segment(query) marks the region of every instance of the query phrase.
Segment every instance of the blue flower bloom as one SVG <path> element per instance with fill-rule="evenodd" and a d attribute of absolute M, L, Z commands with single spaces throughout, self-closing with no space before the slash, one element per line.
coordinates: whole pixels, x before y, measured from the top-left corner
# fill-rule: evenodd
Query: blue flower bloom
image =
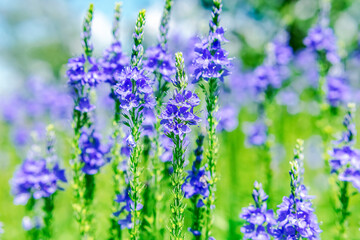
<path fill-rule="evenodd" d="M 343 124 L 347 130 L 343 134 L 340 140 L 336 141 L 335 143 L 344 145 L 341 147 L 335 147 L 330 153 L 331 159 L 329 162 L 331 169 L 331 173 L 335 173 L 338 174 L 338 179 L 341 181 L 351 182 L 356 189 L 360 192 L 360 150 L 356 149 L 352 146 L 355 142 L 356 132 L 352 114 L 352 109 L 350 109 L 345 117 Z"/>
<path fill-rule="evenodd" d="M 244 126 L 244 130 L 247 136 L 247 144 L 251 146 L 261 146 L 265 144 L 267 140 L 267 127 L 263 121 L 258 120 L 250 125 L 246 126 Z"/>
<path fill-rule="evenodd" d="M 36 160 L 28 158 L 21 164 L 20 168 L 16 171 L 14 176 L 11 182 L 12 188 L 12 193 L 15 197 L 14 204 L 19 205 L 25 205 L 32 196 L 34 199 L 47 198 L 57 191 L 55 190 L 61 189 L 59 186 L 59 181 L 66 183 L 65 170 L 59 168 L 59 167 L 56 163 L 53 168 L 49 168 L 45 159 Z"/>
<path fill-rule="evenodd" d="M 101 79 L 111 85 L 115 85 L 117 83 L 115 77 L 115 75 L 120 73 L 129 63 L 129 60 L 127 56 L 123 53 L 121 43 L 117 41 L 117 42 L 112 43 L 110 47 L 104 51 L 103 56 L 99 61 L 99 63 L 102 69 L 101 74 Z"/>
<path fill-rule="evenodd" d="M 286 42 L 278 40 L 276 40 L 272 42 L 272 44 L 274 49 L 273 49 L 275 57 L 275 64 L 278 65 L 287 65 L 291 60 L 293 56 L 293 52 L 292 49 Z"/>
<path fill-rule="evenodd" d="M 91 104 L 89 98 L 87 97 L 83 97 L 79 99 L 78 105 L 75 106 L 75 109 L 81 112 L 87 112 L 85 113 L 93 111 L 95 108 L 95 106 Z"/>
<path fill-rule="evenodd" d="M 281 240 L 305 238 L 314 240 L 319 239 L 319 234 L 321 231 L 318 224 L 316 214 L 315 216 L 311 201 L 312 197 L 307 195 L 307 188 L 302 184 L 303 180 L 303 142 L 298 140 L 298 143 L 295 152 L 294 160 L 290 162 L 291 166 L 290 175 L 291 181 L 290 185 L 291 189 L 291 193 L 289 197 L 283 197 L 283 201 L 278 207 L 277 216 L 278 214 L 277 227 L 273 232 L 275 239 Z"/>
<path fill-rule="evenodd" d="M 171 78 L 171 76 L 175 74 L 176 70 L 174 61 L 171 54 L 167 53 L 164 47 L 161 46 L 161 44 L 156 45 L 158 46 L 148 48 L 145 55 L 146 59 L 145 63 L 144 61 L 144 66 L 147 71 L 152 72 L 158 71 L 166 81 L 170 82 Z"/>
<path fill-rule="evenodd" d="M 227 41 L 224 36 L 224 31 L 222 27 L 218 27 L 215 32 L 209 32 L 209 38 L 204 40 L 199 43 L 195 44 L 195 58 L 193 62 L 194 73 L 193 71 L 194 82 L 198 82 L 199 80 L 203 79 L 207 81 L 211 78 L 219 78 L 222 82 L 225 76 L 229 75 L 230 60 L 228 57 L 228 52 L 221 47 L 222 43 Z"/>
<path fill-rule="evenodd" d="M 332 76 L 328 76 L 327 79 L 327 99 L 331 106 L 336 107 L 344 103 L 346 103 L 349 98 L 350 93 L 350 89 L 347 83 L 346 84 L 346 79 L 342 77 Z"/>
<path fill-rule="evenodd" d="M 121 103 L 120 107 L 127 111 L 134 108 L 138 108 L 142 106 L 148 108 L 153 108 L 155 105 L 155 101 L 152 95 L 153 91 L 152 86 L 152 82 L 148 76 L 146 76 L 144 70 L 140 70 L 136 67 L 126 67 L 121 73 L 116 76 L 117 83 L 115 93 L 117 95 Z"/>
<path fill-rule="evenodd" d="M 255 91 L 255 95 L 266 91 L 271 88 L 273 89 L 277 89 L 281 87 L 283 81 L 281 77 L 277 67 L 270 65 L 261 65 L 254 70 L 252 81 L 252 85 Z"/>
<path fill-rule="evenodd" d="M 334 33 L 332 29 L 328 27 L 323 27 L 319 25 L 314 27 L 309 30 L 308 35 L 304 40 L 304 44 L 310 49 L 313 51 L 320 52 L 324 52 L 326 55 L 326 60 L 333 64 L 339 62 L 340 59 L 337 52 L 336 38 Z"/>
<path fill-rule="evenodd" d="M 126 229 L 130 229 L 134 226 L 133 225 L 131 217 L 131 209 L 134 208 L 134 204 L 129 195 L 130 189 L 130 187 L 128 187 L 124 190 L 123 194 L 119 194 L 115 200 L 117 202 L 121 204 L 120 209 L 120 210 L 114 213 L 113 212 L 114 216 L 118 217 L 121 215 L 125 215 L 125 218 L 119 220 L 118 223 L 120 225 L 121 229 L 128 228 Z M 143 205 L 138 203 L 136 211 L 137 210 L 138 211 L 142 209 Z"/>
<path fill-rule="evenodd" d="M 80 137 L 79 142 L 79 146 L 81 150 L 81 160 L 84 164 L 82 171 L 87 174 L 92 175 L 98 173 L 101 167 L 105 165 L 109 160 L 105 155 L 110 151 L 100 144 L 100 135 L 93 130 L 90 134 L 85 131 L 83 131 Z"/>
<path fill-rule="evenodd" d="M 182 139 L 185 134 L 187 134 L 191 132 L 189 125 L 195 125 L 199 123 L 201 119 L 193 113 L 195 107 L 200 104 L 200 100 L 198 96 L 194 93 L 188 90 L 181 90 L 183 91 L 174 90 L 173 97 L 169 100 L 165 110 L 161 114 L 161 124 L 163 125 L 166 135 L 167 135 L 172 133 L 181 137 Z"/>
<path fill-rule="evenodd" d="M 68 83 L 71 86 L 76 87 L 83 86 L 87 85 L 91 87 L 96 87 L 101 81 L 100 75 L 100 71 L 95 59 L 90 57 L 87 58 L 89 64 L 88 71 L 85 71 L 85 67 L 86 59 L 84 55 L 82 55 L 79 57 L 70 58 L 67 65 L 68 69 L 66 73 L 69 80 Z"/>
<path fill-rule="evenodd" d="M 275 221 L 273 210 L 268 210 L 266 202 L 269 196 L 262 190 L 262 185 L 255 181 L 254 186 L 253 194 L 252 194 L 255 204 L 243 209 L 240 218 L 246 221 L 246 224 L 241 228 L 241 232 L 244 233 L 244 239 L 254 239 L 252 240 L 259 239 L 257 240 L 263 239 L 270 240 L 270 236 L 272 235 L 273 228 L 276 224 L 276 219 Z"/>
<path fill-rule="evenodd" d="M 235 107 L 230 105 L 225 105 L 227 106 L 220 107 L 219 111 L 218 111 L 216 116 L 218 120 L 217 132 L 218 131 L 224 131 L 231 132 L 237 128 L 238 126 L 238 111 Z"/>

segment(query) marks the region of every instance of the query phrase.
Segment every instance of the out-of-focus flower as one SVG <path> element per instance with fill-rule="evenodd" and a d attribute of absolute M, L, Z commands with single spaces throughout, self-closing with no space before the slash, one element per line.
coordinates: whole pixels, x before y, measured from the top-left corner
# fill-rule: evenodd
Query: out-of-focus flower
<path fill-rule="evenodd" d="M 217 113 L 218 124 L 217 129 L 219 131 L 225 131 L 230 132 L 234 130 L 238 127 L 238 111 L 235 107 L 230 105 L 225 105 L 227 106 L 220 107 L 219 111 Z"/>
<path fill-rule="evenodd" d="M 53 168 L 49 168 L 45 159 L 36 160 L 28 158 L 24 161 L 20 167 L 16 172 L 11 182 L 12 188 L 12 192 L 15 197 L 14 204 L 19 205 L 25 205 L 32 196 L 35 199 L 45 198 L 50 196 L 57 191 L 55 190 L 61 189 L 59 186 L 59 182 L 66 182 L 65 170 L 61 169 L 57 163 Z"/>
<path fill-rule="evenodd" d="M 327 99 L 331 106 L 336 107 L 347 102 L 351 93 L 350 88 L 346 82 L 346 79 L 342 77 L 334 76 L 329 75 L 327 78 Z"/>
<path fill-rule="evenodd" d="M 171 54 L 167 53 L 165 49 L 159 44 L 158 45 L 154 47 L 148 48 L 145 55 L 146 59 L 144 63 L 144 67 L 150 72 L 154 72 L 158 71 L 162 76 L 165 80 L 169 82 L 171 78 L 170 77 L 175 74 L 176 70 L 174 61 Z"/>
<path fill-rule="evenodd" d="M 123 53 L 121 43 L 117 41 L 117 42 L 112 43 L 110 47 L 104 51 L 103 56 L 99 61 L 99 65 L 101 66 L 101 79 L 111 85 L 115 85 L 116 81 L 115 77 L 117 73 L 118 74 L 129 64 L 129 60 L 127 56 Z"/>
<path fill-rule="evenodd" d="M 83 131 L 80 137 L 79 142 L 79 146 L 81 150 L 81 160 L 84 164 L 82 171 L 87 174 L 92 175 L 98 173 L 101 167 L 104 166 L 109 159 L 105 155 L 110 151 L 106 147 L 102 146 L 100 140 L 100 135 L 94 131 L 91 131 L 90 134 L 85 131 Z"/>
<path fill-rule="evenodd" d="M 337 52 L 337 41 L 334 33 L 332 29 L 328 27 L 325 27 L 318 25 L 309 30 L 308 33 L 307 37 L 304 39 L 304 43 L 307 47 L 313 51 L 325 53 L 327 61 L 328 61 L 333 64 L 339 62 L 340 59 Z"/>
<path fill-rule="evenodd" d="M 247 144 L 251 146 L 260 146 L 265 144 L 267 139 L 267 128 L 266 124 L 262 121 L 259 120 L 251 124 L 246 124 L 244 125 L 243 130 L 246 134 L 247 136 Z"/>

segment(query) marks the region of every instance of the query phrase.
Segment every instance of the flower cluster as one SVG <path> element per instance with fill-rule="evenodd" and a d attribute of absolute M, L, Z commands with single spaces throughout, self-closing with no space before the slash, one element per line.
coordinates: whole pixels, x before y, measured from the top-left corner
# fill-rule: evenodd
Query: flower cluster
<path fill-rule="evenodd" d="M 125 218 L 118 220 L 118 224 L 120 225 L 121 229 L 128 228 L 126 229 L 130 229 L 133 227 L 131 213 L 131 209 L 134 208 L 134 204 L 129 195 L 130 189 L 130 187 L 127 187 L 122 194 L 117 195 L 117 197 L 114 202 L 120 203 L 120 210 L 114 213 L 113 212 L 114 216 L 118 217 L 121 215 L 125 215 Z M 137 210 L 138 211 L 142 209 L 143 205 L 138 203 L 136 211 Z"/>
<path fill-rule="evenodd" d="M 82 171 L 86 174 L 92 175 L 98 173 L 101 167 L 105 165 L 108 160 L 105 155 L 110 151 L 103 146 L 102 147 L 100 140 L 100 135 L 93 130 L 90 134 L 85 131 L 83 131 L 80 137 L 79 141 L 79 145 L 81 152 L 80 158 L 84 165 L 83 166 Z"/>
<path fill-rule="evenodd" d="M 238 124 L 238 114 L 239 112 L 236 107 L 235 107 L 231 105 L 226 105 L 221 107 L 217 113 L 217 117 L 218 121 L 217 131 L 225 131 L 230 132 L 237 128 Z"/>
<path fill-rule="evenodd" d="M 288 44 L 286 41 L 284 41 L 276 39 L 271 44 L 272 50 L 274 55 L 275 65 L 286 65 L 291 61 L 293 57 L 293 53 L 292 49 Z"/>
<path fill-rule="evenodd" d="M 257 121 L 252 124 L 253 125 L 248 125 L 244 126 L 244 130 L 247 136 L 247 144 L 250 146 L 261 146 L 265 144 L 267 139 L 267 128 L 266 124 L 262 121 Z"/>
<path fill-rule="evenodd" d="M 276 224 L 276 219 L 275 221 L 273 210 L 268 210 L 266 200 L 267 202 L 268 197 L 262 188 L 262 185 L 255 181 L 254 186 L 253 194 L 252 194 L 255 204 L 243 209 L 241 215 L 240 213 L 240 218 L 246 221 L 246 224 L 241 228 L 241 232 L 244 233 L 244 239 L 263 239 L 270 240 L 270 236 L 272 235 L 273 228 Z"/>
<path fill-rule="evenodd" d="M 330 159 L 331 172 L 338 174 L 339 181 L 344 181 L 352 183 L 354 187 L 360 191 L 360 150 L 356 149 L 352 146 L 355 142 L 356 131 L 354 122 L 353 121 L 353 116 L 354 106 L 350 105 L 349 110 L 344 120 L 343 124 L 346 129 L 342 137 L 337 143 L 344 145 L 341 147 L 336 147 L 330 152 L 331 160 Z"/>
<path fill-rule="evenodd" d="M 144 66 L 147 70 L 147 71 L 152 72 L 158 71 L 166 81 L 170 82 L 171 80 L 171 76 L 175 74 L 176 70 L 174 61 L 171 55 L 172 54 L 167 53 L 165 49 L 159 44 L 157 46 L 148 48 L 145 55 L 146 59 Z"/>
<path fill-rule="evenodd" d="M 18 170 L 16 171 L 11 183 L 12 185 L 12 192 L 15 197 L 14 202 L 17 205 L 25 205 L 32 196 L 35 199 L 46 198 L 50 196 L 56 192 L 56 190 L 61 189 L 59 186 L 59 182 L 66 182 L 65 171 L 56 164 L 53 168 L 49 168 L 45 159 L 40 159 L 38 160 L 27 158 L 22 164 Z"/>
<path fill-rule="evenodd" d="M 69 80 L 68 79 L 68 84 L 73 87 L 78 88 L 82 87 L 83 86 L 95 87 L 101 82 L 99 67 L 94 58 L 90 57 L 86 57 L 83 54 L 79 57 L 70 58 L 67 65 L 68 69 L 66 73 Z"/>
<path fill-rule="evenodd" d="M 197 82 L 202 79 L 207 81 L 211 78 L 217 78 L 223 81 L 225 76 L 229 75 L 230 60 L 228 57 L 228 52 L 222 48 L 222 43 L 227 42 L 227 40 L 224 36 L 224 28 L 220 27 L 213 32 L 210 31 L 208 40 L 206 39 L 195 45 L 195 57 L 193 63 L 194 73 L 193 71 L 194 82 Z"/>
<path fill-rule="evenodd" d="M 254 89 L 256 94 L 264 92 L 270 88 L 275 89 L 277 89 L 281 87 L 282 81 L 277 68 L 275 66 L 269 65 L 262 65 L 258 67 L 257 67 L 254 72 L 253 74 L 252 85 Z"/>
<path fill-rule="evenodd" d="M 277 227 L 274 231 L 274 235 L 275 239 L 296 239 L 305 238 L 314 240 L 319 238 L 320 228 L 310 200 L 312 197 L 307 195 L 307 188 L 302 184 L 303 176 L 303 152 L 303 141 L 299 140 L 296 146 L 294 160 L 290 162 L 291 166 L 290 174 L 291 182 L 290 186 L 291 188 L 291 193 L 289 197 L 283 197 L 283 202 L 277 207 L 279 208 L 277 212 L 278 217 L 277 222 L 278 222 Z"/>
<path fill-rule="evenodd" d="M 203 146 L 204 136 L 201 135 L 197 140 L 197 147 L 194 151 L 196 159 L 193 163 L 192 168 L 189 172 L 188 170 L 188 175 L 185 180 L 184 184 L 182 185 L 182 189 L 184 193 L 185 198 L 191 198 L 195 196 L 201 196 L 197 203 L 197 207 L 205 206 L 203 202 L 209 195 L 209 188 L 208 184 L 209 174 L 205 169 L 205 167 L 200 167 L 203 159 Z"/>
<path fill-rule="evenodd" d="M 162 155 L 161 153 L 160 160 L 163 162 L 171 162 L 173 158 L 173 152 L 172 150 L 174 145 L 170 138 L 169 138 L 165 135 L 161 135 L 160 138 L 160 144 L 163 150 Z"/>
<path fill-rule="evenodd" d="M 255 95 L 260 94 L 264 92 L 270 91 L 273 89 L 279 89 L 282 85 L 283 81 L 288 77 L 289 73 L 287 65 L 292 59 L 293 55 L 292 50 L 288 43 L 288 39 L 281 39 L 279 38 L 270 43 L 269 45 L 267 57 L 264 63 L 256 68 L 253 73 L 251 81 L 251 85 L 254 91 Z"/>
<path fill-rule="evenodd" d="M 195 125 L 199 123 L 201 119 L 194 114 L 194 108 L 200 104 L 200 100 L 198 96 L 194 93 L 188 90 L 174 90 L 173 97 L 169 100 L 165 109 L 161 114 L 161 124 L 163 125 L 165 133 L 169 135 L 173 134 L 182 138 L 187 133 L 191 132 L 189 125 Z"/>
<path fill-rule="evenodd" d="M 120 73 L 129 64 L 129 60 L 127 56 L 123 53 L 121 43 L 117 41 L 117 42 L 112 43 L 110 47 L 104 51 L 103 56 L 99 61 L 99 65 L 101 66 L 101 80 L 108 83 L 112 86 L 116 84 L 117 82 L 115 78 L 116 75 Z"/>
<path fill-rule="evenodd" d="M 152 82 L 149 77 L 145 74 L 144 70 L 141 70 L 136 67 L 126 67 L 121 73 L 116 76 L 116 80 L 118 83 L 116 86 L 115 94 L 119 99 L 121 103 L 120 107 L 125 110 L 128 111 L 135 108 L 145 107 L 146 108 L 153 108 L 155 104 L 155 101 L 152 95 L 153 91 L 152 86 Z"/>
<path fill-rule="evenodd" d="M 325 54 L 326 58 L 327 61 L 333 64 L 339 62 L 339 57 L 337 51 L 336 38 L 334 33 L 332 29 L 328 27 L 325 27 L 318 25 L 309 30 L 308 32 L 308 36 L 304 39 L 304 43 L 307 47 L 313 51 L 319 52 L 323 52 Z"/>
<path fill-rule="evenodd" d="M 344 103 L 346 103 L 350 95 L 350 89 L 344 77 L 333 76 L 329 75 L 328 77 L 327 75 L 327 99 L 331 106 L 336 107 Z"/>

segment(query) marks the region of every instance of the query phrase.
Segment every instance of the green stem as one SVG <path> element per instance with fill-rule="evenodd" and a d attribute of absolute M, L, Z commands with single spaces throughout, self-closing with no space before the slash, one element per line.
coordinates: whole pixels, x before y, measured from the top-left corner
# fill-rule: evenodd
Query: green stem
<path fill-rule="evenodd" d="M 55 194 L 52 195 L 46 198 L 44 198 L 44 204 L 43 208 L 44 214 L 45 214 L 43 219 L 44 223 L 44 225 L 42 233 L 44 239 L 52 239 L 52 235 L 53 231 L 52 226 L 53 213 L 54 205 L 54 196 Z"/>
<path fill-rule="evenodd" d="M 72 146 L 74 150 L 72 155 L 72 159 L 73 181 L 72 187 L 74 191 L 74 199 L 73 208 L 75 213 L 75 217 L 79 225 L 81 239 L 86 240 L 92 240 L 93 238 L 90 233 L 91 228 L 89 218 L 89 211 L 87 202 L 85 198 L 86 194 L 86 184 L 85 175 L 82 171 L 83 163 L 80 161 L 79 156 L 81 154 L 81 150 L 79 147 L 79 141 L 81 134 L 80 132 L 83 126 L 87 124 L 88 120 L 87 116 L 76 110 L 74 110 L 74 136 Z"/>
<path fill-rule="evenodd" d="M 32 197 L 31 197 L 28 202 L 26 206 L 26 212 L 27 214 L 31 219 L 33 222 L 34 213 L 34 209 L 36 202 L 36 200 Z M 26 232 L 27 239 L 32 240 L 38 240 L 39 238 L 39 230 L 37 226 L 34 226 L 34 227 Z"/>
<path fill-rule="evenodd" d="M 193 197 L 192 196 L 191 201 L 193 205 L 193 220 L 191 229 L 199 231 L 201 234 L 202 230 L 202 225 L 204 209 L 203 207 L 197 207 L 197 204 L 200 198 L 200 195 L 197 195 Z M 193 240 L 201 240 L 201 235 L 195 236 L 194 234 L 193 236 Z"/>
<path fill-rule="evenodd" d="M 139 127 L 142 123 L 138 123 L 131 128 L 132 134 L 134 138 L 135 146 L 132 151 L 130 158 L 129 164 L 129 168 L 131 173 L 130 182 L 129 180 L 131 190 L 129 195 L 133 202 L 135 206 L 131 209 L 131 213 L 133 226 L 130 230 L 130 239 L 135 240 L 139 239 L 140 215 L 140 210 L 138 210 L 138 206 L 141 197 L 142 185 L 140 181 L 140 175 L 141 173 L 139 165 L 140 164 L 141 146 L 138 144 L 140 136 Z M 133 123 L 136 123 L 135 119 L 135 115 L 133 112 Z"/>
<path fill-rule="evenodd" d="M 121 154 L 120 156 L 121 147 L 120 143 L 121 131 L 119 124 L 120 118 L 120 101 L 117 99 L 115 99 L 115 112 L 113 125 L 115 129 L 113 134 L 114 144 L 111 151 L 111 155 L 113 156 L 112 166 L 111 164 L 113 175 L 113 180 L 114 194 L 112 198 L 112 213 L 116 212 L 120 210 L 120 203 L 113 200 L 121 193 L 121 183 L 123 178 L 123 174 L 119 167 L 121 160 Z M 122 232 L 119 226 L 117 217 L 111 214 L 110 221 L 110 240 L 118 240 L 122 239 Z"/>
<path fill-rule="evenodd" d="M 339 227 L 339 239 L 348 239 L 348 237 L 346 233 L 348 226 L 347 218 L 349 215 L 348 209 L 349 203 L 348 186 L 348 182 L 346 181 L 342 181 L 339 183 L 340 189 L 340 196 L 339 194 L 340 205 L 341 205 L 339 210 L 340 214 L 339 219 L 338 217 Z"/>
<path fill-rule="evenodd" d="M 265 165 L 265 171 L 266 179 L 265 192 L 270 196 L 271 196 L 272 188 L 272 183 L 273 173 L 271 165 L 271 160 L 270 149 L 267 142 L 265 145 L 262 151 L 263 151 L 263 157 Z M 268 205 L 271 203 L 269 202 L 271 201 L 267 200 Z"/>
<path fill-rule="evenodd" d="M 208 164 L 207 169 L 210 173 L 209 186 L 209 196 L 206 202 L 206 218 L 205 239 L 209 239 L 211 235 L 211 231 L 213 222 L 213 211 L 215 200 L 215 195 L 217 178 L 216 173 L 216 159 L 218 148 L 218 140 L 216 134 L 216 127 L 217 123 L 215 115 L 217 108 L 217 103 L 218 97 L 217 93 L 218 87 L 218 79 L 212 77 L 209 81 L 209 90 L 208 95 L 206 98 L 208 117 L 209 128 L 207 129 L 208 141 L 208 149 L 207 156 Z"/>
<path fill-rule="evenodd" d="M 174 171 L 172 175 L 173 195 L 173 202 L 171 205 L 171 210 L 172 214 L 171 218 L 170 229 L 171 236 L 170 239 L 175 240 L 183 240 L 184 238 L 183 228 L 184 224 L 184 216 L 185 206 L 183 202 L 184 194 L 181 187 L 184 181 L 184 175 L 183 166 L 185 161 L 184 156 L 183 143 L 179 136 L 175 136 L 173 139 L 175 146 L 173 152 L 174 153 L 173 160 L 173 167 Z"/>

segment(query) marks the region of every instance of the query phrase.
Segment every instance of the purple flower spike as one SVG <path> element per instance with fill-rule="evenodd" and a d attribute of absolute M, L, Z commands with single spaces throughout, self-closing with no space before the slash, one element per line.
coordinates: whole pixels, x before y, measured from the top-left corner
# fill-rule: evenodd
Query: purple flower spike
<path fill-rule="evenodd" d="M 30 159 L 26 159 L 15 173 L 15 174 L 11 182 L 12 188 L 12 193 L 15 195 L 14 204 L 19 205 L 25 205 L 32 196 L 35 199 L 45 198 L 50 196 L 57 191 L 55 190 L 62 189 L 58 186 L 59 181 L 66 182 L 66 178 L 64 172 L 64 170 L 60 169 L 58 165 L 52 168 L 48 167 L 45 159 L 36 160 Z"/>

